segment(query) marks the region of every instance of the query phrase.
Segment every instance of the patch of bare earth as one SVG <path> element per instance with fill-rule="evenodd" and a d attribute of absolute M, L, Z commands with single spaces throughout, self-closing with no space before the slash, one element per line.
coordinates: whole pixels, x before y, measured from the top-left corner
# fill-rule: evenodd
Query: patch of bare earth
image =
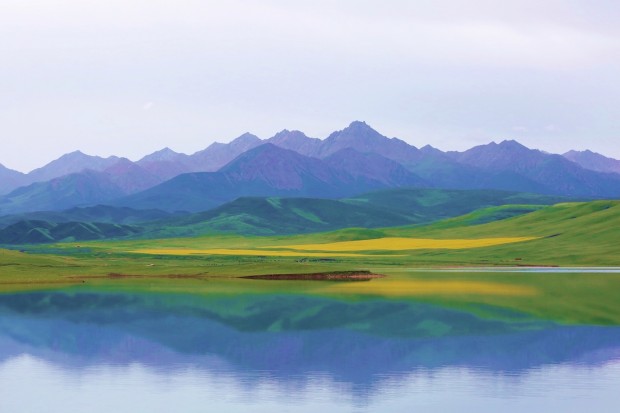
<path fill-rule="evenodd" d="M 373 273 L 369 271 L 339 271 L 335 272 L 308 273 L 296 274 L 269 274 L 245 276 L 239 278 L 247 279 L 270 280 L 290 280 L 313 281 L 369 281 L 378 278 L 384 278 L 385 275 Z"/>

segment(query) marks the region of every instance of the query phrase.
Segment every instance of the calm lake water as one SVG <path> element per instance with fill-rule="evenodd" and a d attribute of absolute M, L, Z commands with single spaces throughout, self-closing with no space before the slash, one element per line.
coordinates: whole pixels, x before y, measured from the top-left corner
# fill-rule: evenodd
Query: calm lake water
<path fill-rule="evenodd" d="M 0 412 L 410 412 L 416 410 L 439 412 L 547 412 L 553 409 L 564 412 L 617 412 L 620 408 L 620 327 L 564 326 L 508 312 L 494 319 L 481 318 L 467 312 L 411 301 L 373 299 L 339 300 L 307 295 L 260 294 L 204 296 L 66 291 L 0 295 Z"/>

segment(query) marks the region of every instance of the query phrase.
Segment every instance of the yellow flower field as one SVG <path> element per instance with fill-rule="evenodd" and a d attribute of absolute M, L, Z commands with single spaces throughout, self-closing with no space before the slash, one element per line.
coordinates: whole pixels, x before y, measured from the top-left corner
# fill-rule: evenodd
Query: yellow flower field
<path fill-rule="evenodd" d="M 395 251 L 419 249 L 464 249 L 484 247 L 533 240 L 537 237 L 518 237 L 496 238 L 466 239 L 430 239 L 389 237 L 363 240 L 337 242 L 321 244 L 309 244 L 295 245 L 272 247 L 279 248 L 307 251 L 374 251 L 378 250 L 389 251 Z"/>
<path fill-rule="evenodd" d="M 135 253 L 162 255 L 228 255 L 251 256 L 269 256 L 292 257 L 300 256 L 313 257 L 361 257 L 380 256 L 382 255 L 360 253 L 366 251 L 402 251 L 420 249 L 464 249 L 485 247 L 531 240 L 535 237 L 490 238 L 474 239 L 423 239 L 390 237 L 373 239 L 316 244 L 287 245 L 258 247 L 254 249 L 208 248 L 146 248 L 131 251 Z M 389 256 L 398 256 L 393 254 Z"/>

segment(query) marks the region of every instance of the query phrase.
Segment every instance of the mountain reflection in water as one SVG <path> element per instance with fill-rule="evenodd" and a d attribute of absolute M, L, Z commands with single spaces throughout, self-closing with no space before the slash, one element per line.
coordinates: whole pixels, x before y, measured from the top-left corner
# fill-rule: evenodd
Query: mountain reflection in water
<path fill-rule="evenodd" d="M 84 371 L 94 367 L 139 365 L 154 369 L 160 374 L 172 376 L 191 369 L 252 383 L 251 377 L 268 377 L 271 382 L 287 387 L 296 381 L 302 386 L 317 377 L 327 377 L 330 382 L 344 386 L 352 397 L 372 394 L 388 380 L 422 372 L 439 374 L 446 369 L 472 369 L 490 376 L 519 377 L 546 366 L 572 365 L 586 367 L 598 367 L 620 359 L 620 327 L 564 326 L 507 312 L 494 319 L 481 318 L 464 311 L 416 302 L 377 299 L 346 301 L 303 295 L 227 295 L 208 297 L 185 295 L 59 292 L 0 295 L 0 366 L 27 355 L 70 371 Z"/>

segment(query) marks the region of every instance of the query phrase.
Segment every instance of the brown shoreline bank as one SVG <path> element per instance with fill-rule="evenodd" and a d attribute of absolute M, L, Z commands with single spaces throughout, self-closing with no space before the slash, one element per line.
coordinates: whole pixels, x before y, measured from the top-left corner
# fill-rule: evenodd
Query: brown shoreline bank
<path fill-rule="evenodd" d="M 384 278 L 385 275 L 373 273 L 369 271 L 336 271 L 332 272 L 309 273 L 279 274 L 269 274 L 259 275 L 243 276 L 238 278 L 264 280 L 291 280 L 314 281 L 369 281 L 378 278 Z"/>

